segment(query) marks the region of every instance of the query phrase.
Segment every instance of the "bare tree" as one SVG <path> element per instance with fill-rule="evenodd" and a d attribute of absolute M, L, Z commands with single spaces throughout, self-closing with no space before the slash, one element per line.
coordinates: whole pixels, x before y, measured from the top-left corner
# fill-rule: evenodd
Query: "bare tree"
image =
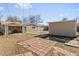
<path fill-rule="evenodd" d="M 0 26 L 1 24 L 1 19 L 3 16 L 4 15 L 0 15 Z"/>
<path fill-rule="evenodd" d="M 22 23 L 26 25 L 27 25 L 28 21 L 28 17 L 27 17 L 23 18 L 23 19 Z"/>
<path fill-rule="evenodd" d="M 1 19 L 3 16 L 4 15 L 0 15 L 0 21 Z"/>
<path fill-rule="evenodd" d="M 78 16 L 74 19 L 77 20 L 78 20 Z"/>
<path fill-rule="evenodd" d="M 68 18 L 63 18 L 62 21 L 66 21 L 67 19 Z"/>
<path fill-rule="evenodd" d="M 40 15 L 36 15 L 36 23 L 37 25 L 43 22 L 43 20 L 42 20 Z"/>
<path fill-rule="evenodd" d="M 21 20 L 19 20 L 19 18 L 15 16 L 14 17 L 12 16 L 8 16 L 6 21 L 15 22 L 21 22 Z"/>
<path fill-rule="evenodd" d="M 35 24 L 36 20 L 35 22 L 35 16 L 29 16 L 29 20 L 30 24 Z"/>
<path fill-rule="evenodd" d="M 38 24 L 43 22 L 40 16 L 41 15 L 32 15 L 34 16 L 29 16 L 29 21 L 31 24 L 38 25 Z"/>

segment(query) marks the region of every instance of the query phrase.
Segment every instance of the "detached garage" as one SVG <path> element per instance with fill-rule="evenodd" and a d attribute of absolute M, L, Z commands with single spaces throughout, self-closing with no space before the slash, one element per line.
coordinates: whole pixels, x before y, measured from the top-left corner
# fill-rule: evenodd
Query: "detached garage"
<path fill-rule="evenodd" d="M 75 20 L 68 20 L 70 21 L 66 21 L 54 22 L 49 22 L 49 34 L 53 35 L 66 36 L 72 37 L 76 37 L 77 27 L 77 21 Z"/>

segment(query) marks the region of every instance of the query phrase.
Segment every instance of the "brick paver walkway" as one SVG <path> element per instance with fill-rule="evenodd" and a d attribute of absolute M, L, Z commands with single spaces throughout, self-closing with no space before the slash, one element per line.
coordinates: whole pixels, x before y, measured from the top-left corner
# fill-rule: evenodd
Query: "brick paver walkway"
<path fill-rule="evenodd" d="M 34 39 L 30 39 L 23 42 L 18 43 L 18 44 L 23 46 L 24 47 L 25 47 L 30 50 L 37 54 L 38 55 L 42 56 L 47 54 L 52 47 L 57 43 L 50 40 L 39 38 L 32 38 Z"/>

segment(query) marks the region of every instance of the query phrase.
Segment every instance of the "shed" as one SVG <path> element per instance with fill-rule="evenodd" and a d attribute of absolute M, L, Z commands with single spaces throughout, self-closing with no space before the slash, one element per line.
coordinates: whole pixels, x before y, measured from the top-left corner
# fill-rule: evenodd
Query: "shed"
<path fill-rule="evenodd" d="M 64 36 L 75 37 L 77 36 L 76 31 L 77 33 L 77 21 L 75 20 L 66 20 L 68 21 L 64 21 L 54 22 L 49 22 L 49 34 L 54 35 Z"/>

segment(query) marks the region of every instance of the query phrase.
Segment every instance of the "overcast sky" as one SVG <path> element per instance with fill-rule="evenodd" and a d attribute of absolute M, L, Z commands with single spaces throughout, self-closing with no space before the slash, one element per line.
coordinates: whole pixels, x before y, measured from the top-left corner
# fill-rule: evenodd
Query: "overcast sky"
<path fill-rule="evenodd" d="M 50 4 L 46 3 L 37 3 L 33 4 L 35 3 L 31 4 L 27 3 L 29 4 L 24 4 L 20 3 L 22 4 L 18 3 L 6 3 L 8 4 L 4 3 L 6 4 L 0 3 L 0 14 L 4 15 L 3 16 L 2 20 L 5 20 L 7 16 L 17 16 L 21 19 L 24 17 L 22 16 L 26 17 L 30 15 L 35 15 L 40 14 L 42 19 L 44 22 L 43 24 L 47 24 L 47 22 L 54 21 L 58 21 L 62 20 L 62 18 L 66 17 L 71 20 L 77 17 L 78 15 L 79 17 L 79 4 L 75 3 L 67 4 L 62 3 L 64 4 L 59 3 L 55 4 L 56 3 L 48 3 Z M 23 13 L 24 10 L 24 15 Z"/>

